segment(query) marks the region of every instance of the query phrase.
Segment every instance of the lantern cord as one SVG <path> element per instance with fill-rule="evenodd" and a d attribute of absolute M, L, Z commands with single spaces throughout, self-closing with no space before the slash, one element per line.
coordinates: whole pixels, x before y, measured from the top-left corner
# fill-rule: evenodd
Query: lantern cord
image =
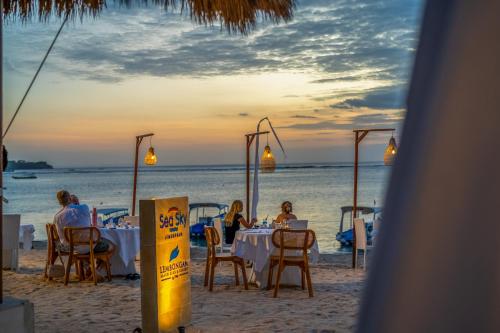
<path fill-rule="evenodd" d="M 17 116 L 27 96 L 31 89 L 41 70 L 45 62 L 53 47 L 61 32 L 69 17 L 68 13 L 64 18 L 62 23 L 53 40 L 45 54 L 45 55 L 30 83 L 17 108 L 4 133 L 2 137 L 4 139 Z"/>
<path fill-rule="evenodd" d="M 282 151 L 286 159 L 286 153 L 280 140 L 269 119 L 267 117 L 263 119 L 265 119 L 267 120 L 272 131 Z"/>

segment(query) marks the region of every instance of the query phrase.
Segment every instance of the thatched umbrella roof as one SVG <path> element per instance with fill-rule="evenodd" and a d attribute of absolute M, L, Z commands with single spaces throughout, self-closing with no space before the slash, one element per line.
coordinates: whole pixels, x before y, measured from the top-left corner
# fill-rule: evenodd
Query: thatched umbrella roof
<path fill-rule="evenodd" d="M 208 25 L 218 22 L 230 32 L 239 32 L 244 34 L 254 28 L 258 19 L 268 20 L 274 23 L 285 22 L 292 18 L 296 0 L 150 0 L 153 3 L 167 9 L 178 9 L 183 13 L 188 13 L 193 20 L 198 23 Z M 5 17 L 18 17 L 24 20 L 35 16 L 41 19 L 47 19 L 50 15 L 63 16 L 70 16 L 97 15 L 106 5 L 106 0 L 3 0 L 3 9 Z M 112 0 L 122 4 L 129 5 L 136 1 L 141 4 L 149 0 Z"/>

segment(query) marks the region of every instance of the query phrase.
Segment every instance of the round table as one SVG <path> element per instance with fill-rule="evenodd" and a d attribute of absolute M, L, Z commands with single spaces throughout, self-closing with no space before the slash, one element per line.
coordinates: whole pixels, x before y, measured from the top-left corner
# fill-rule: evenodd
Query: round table
<path fill-rule="evenodd" d="M 272 243 L 272 234 L 275 229 L 249 229 L 236 232 L 235 238 L 231 250 L 232 254 L 253 262 L 251 276 L 250 280 L 255 283 L 261 288 L 267 288 L 267 281 L 270 256 L 274 253 L 276 248 Z M 301 272 L 299 267 L 286 267 L 280 280 L 280 284 L 287 285 L 301 285 Z M 310 258 L 312 263 L 317 262 L 319 258 L 319 248 L 316 240 L 310 250 Z M 277 274 L 277 268 L 273 271 Z M 273 276 L 273 282 L 277 278 Z"/>
<path fill-rule="evenodd" d="M 124 275 L 136 273 L 135 262 L 135 257 L 140 251 L 140 227 L 131 227 L 129 228 L 100 228 L 101 237 L 110 241 L 115 245 L 115 252 L 111 258 L 110 262 L 112 275 Z"/>

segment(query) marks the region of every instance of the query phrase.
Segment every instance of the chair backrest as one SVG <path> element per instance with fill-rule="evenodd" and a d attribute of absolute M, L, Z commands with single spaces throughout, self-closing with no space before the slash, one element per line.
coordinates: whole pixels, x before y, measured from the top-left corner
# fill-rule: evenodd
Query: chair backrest
<path fill-rule="evenodd" d="M 207 243 L 207 247 L 208 255 L 213 257 L 217 256 L 216 255 L 215 247 L 220 244 L 220 238 L 218 233 L 215 227 L 209 226 L 205 226 L 204 230 Z"/>
<path fill-rule="evenodd" d="M 308 226 L 308 220 L 290 220 L 286 223 L 288 223 L 289 229 L 305 230 Z"/>
<path fill-rule="evenodd" d="M 21 215 L 17 214 L 5 214 L 3 216 L 2 239 L 3 243 L 2 247 L 6 250 L 13 250 L 19 248 L 19 235 Z"/>
<path fill-rule="evenodd" d="M 223 231 L 222 220 L 220 218 L 216 218 L 215 220 L 214 218 L 214 227 L 216 230 L 219 236 L 219 239 L 220 237 L 222 242 Z"/>
<path fill-rule="evenodd" d="M 101 236 L 98 228 L 94 227 L 64 227 L 64 236 L 66 240 L 70 245 L 71 251 L 75 245 L 88 245 L 91 250 L 93 249 L 95 244 L 100 240 Z"/>
<path fill-rule="evenodd" d="M 364 219 L 359 218 L 355 218 L 354 221 L 354 230 L 356 237 L 356 248 L 366 250 L 367 246 L 367 240 L 366 229 Z"/>
<path fill-rule="evenodd" d="M 124 222 L 133 226 L 139 227 L 140 225 L 139 216 L 126 216 L 124 217 L 123 218 Z"/>
<path fill-rule="evenodd" d="M 280 249 L 280 255 L 283 255 L 284 250 L 303 250 L 303 254 L 306 255 L 308 249 L 312 247 L 316 239 L 314 231 L 309 229 L 305 230 L 278 229 L 277 229 L 273 232 L 272 237 L 272 241 L 274 246 Z"/>

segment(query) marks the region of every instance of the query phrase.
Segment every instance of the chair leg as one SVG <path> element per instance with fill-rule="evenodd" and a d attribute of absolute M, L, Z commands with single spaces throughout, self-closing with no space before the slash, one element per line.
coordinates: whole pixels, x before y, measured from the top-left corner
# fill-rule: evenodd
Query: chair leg
<path fill-rule="evenodd" d="M 95 259 L 93 254 L 91 251 L 90 258 L 89 262 L 91 270 L 93 277 L 94 285 L 97 285 L 97 277 L 95 263 Z M 92 249 L 91 250 L 92 252 Z"/>
<path fill-rule="evenodd" d="M 313 297 L 313 292 L 311 279 L 310 272 L 308 265 L 306 265 L 305 268 L 305 272 L 307 281 L 307 285 L 309 294 L 309 297 Z"/>
<path fill-rule="evenodd" d="M 270 261 L 269 266 L 268 278 L 267 285 L 267 290 L 270 290 L 272 287 L 272 280 L 273 274 L 274 262 L 272 261 Z"/>
<path fill-rule="evenodd" d="M 241 261 L 240 266 L 241 264 L 242 276 L 245 290 L 248 290 L 248 283 L 246 274 L 246 270 L 244 261 Z"/>
<path fill-rule="evenodd" d="M 277 297 L 280 283 L 281 273 L 284 268 L 284 267 L 280 261 L 278 268 L 277 277 L 274 292 L 273 297 L 275 298 Z"/>
<path fill-rule="evenodd" d="M 64 281 L 64 285 L 67 285 L 69 281 L 69 277 L 72 263 L 73 259 L 73 256 L 70 254 L 68 257 L 68 262 L 66 266 Z"/>
<path fill-rule="evenodd" d="M 205 271 L 204 282 L 204 287 L 208 286 L 209 272 L 210 264 L 210 260 L 208 256 L 207 255 Z"/>
<path fill-rule="evenodd" d="M 234 271 L 235 275 L 235 285 L 238 286 L 239 286 L 239 280 L 238 269 L 237 265 L 238 266 L 236 262 L 233 262 Z"/>
<path fill-rule="evenodd" d="M 214 277 L 215 266 L 217 265 L 217 261 L 210 263 L 210 278 L 209 287 L 209 291 L 213 291 Z"/>
<path fill-rule="evenodd" d="M 108 281 L 111 282 L 112 280 L 110 265 L 110 259 L 111 258 L 107 257 L 105 262 L 106 266 L 107 276 Z"/>
<path fill-rule="evenodd" d="M 301 287 L 303 291 L 305 288 L 305 273 L 303 268 L 301 266 Z"/>

